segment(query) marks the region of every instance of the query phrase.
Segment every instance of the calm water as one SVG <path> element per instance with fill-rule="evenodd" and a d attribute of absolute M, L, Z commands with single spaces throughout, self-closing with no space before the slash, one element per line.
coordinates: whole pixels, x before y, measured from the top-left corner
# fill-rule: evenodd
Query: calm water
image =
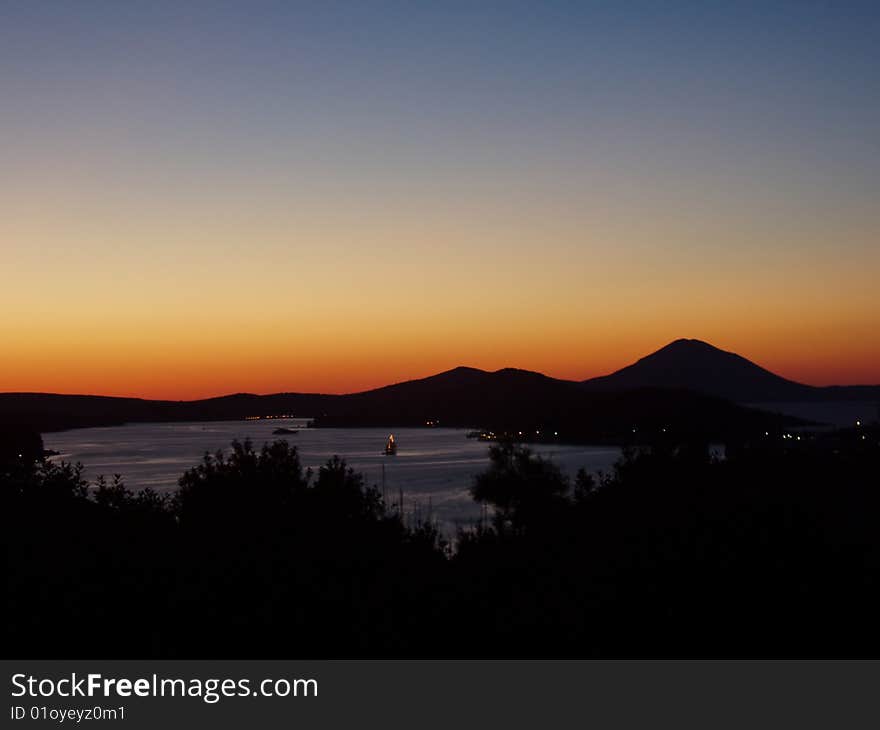
<path fill-rule="evenodd" d="M 255 444 L 285 438 L 297 447 L 304 466 L 316 469 L 335 453 L 345 458 L 351 466 L 365 475 L 367 482 L 382 487 L 383 479 L 390 499 L 403 489 L 406 512 L 418 507 L 425 513 L 430 497 L 433 515 L 447 527 L 474 519 L 480 511 L 467 494 L 473 476 L 488 465 L 488 444 L 465 438 L 465 430 L 412 428 L 395 431 L 399 446 L 398 454 L 390 458 L 382 453 L 389 431 L 382 429 L 303 429 L 293 436 L 273 436 L 271 431 L 280 426 L 293 427 L 305 421 L 250 421 L 130 424 L 123 426 L 82 429 L 44 434 L 45 448 L 60 452 L 58 459 L 84 463 L 86 477 L 92 480 L 98 476 L 120 474 L 130 489 L 150 487 L 158 491 L 169 491 L 176 488 L 178 479 L 185 470 L 199 462 L 205 452 L 226 448 L 233 439 L 251 438 Z M 609 471 L 621 452 L 615 447 L 554 446 L 537 451 L 551 458 L 572 477 L 581 466 L 593 471 Z"/>

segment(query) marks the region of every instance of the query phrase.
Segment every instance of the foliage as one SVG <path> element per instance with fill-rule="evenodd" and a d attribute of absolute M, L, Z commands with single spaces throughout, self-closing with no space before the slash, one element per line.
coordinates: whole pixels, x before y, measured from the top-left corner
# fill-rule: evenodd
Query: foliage
<path fill-rule="evenodd" d="M 523 531 L 530 523 L 551 521 L 564 503 L 564 497 L 569 489 L 568 480 L 554 463 L 534 454 L 526 447 L 509 442 L 502 442 L 489 447 L 490 467 L 477 476 L 471 494 L 476 501 L 490 503 L 494 508 L 493 525 L 498 532 Z"/>
<path fill-rule="evenodd" d="M 7 554 L 7 643 L 10 653 L 33 656 L 516 656 L 875 655 L 880 649 L 873 627 L 880 609 L 880 493 L 877 489 L 880 454 L 877 433 L 862 431 L 793 447 L 758 443 L 729 448 L 727 460 L 710 459 L 700 444 L 664 443 L 626 452 L 612 473 L 596 477 L 580 470 L 572 485 L 553 463 L 513 443 L 493 445 L 487 470 L 476 478 L 472 492 L 491 516 L 448 543 L 430 521 L 407 521 L 340 458 L 333 457 L 314 474 L 303 469 L 296 449 L 281 441 L 255 448 L 250 442 L 234 443 L 229 452 L 210 455 L 183 475 L 173 499 L 148 490 L 132 494 L 118 477 L 87 485 L 80 466 L 43 460 L 13 463 L 0 473 Z"/>

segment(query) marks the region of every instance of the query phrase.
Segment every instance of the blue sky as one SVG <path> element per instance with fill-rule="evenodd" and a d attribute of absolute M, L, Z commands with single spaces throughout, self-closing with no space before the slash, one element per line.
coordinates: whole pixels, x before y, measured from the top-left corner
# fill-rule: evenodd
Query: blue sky
<path fill-rule="evenodd" d="M 441 364 L 526 365 L 584 378 L 678 336 L 698 336 L 744 350 L 812 381 L 864 379 L 877 369 L 876 305 L 870 293 L 878 268 L 880 161 L 880 6 L 876 3 L 761 2 L 495 3 L 33 2 L 0 5 L 1 236 L 22 274 L 6 290 L 6 311 L 64 325 L 108 356 L 124 325 L 102 309 L 101 290 L 130 321 L 142 322 L 146 343 L 179 354 L 184 330 L 170 343 L 162 338 L 179 326 L 192 336 L 206 327 L 199 303 L 184 293 L 195 279 L 217 318 L 245 323 L 285 303 L 276 293 L 295 280 L 302 296 L 333 300 L 318 313 L 325 329 L 357 341 L 375 376 L 351 385 L 369 385 L 388 372 L 379 353 L 393 351 L 399 377 Z M 472 315 L 501 301 L 519 322 L 559 323 L 520 348 L 516 331 Z M 400 317 L 401 342 L 362 339 L 362 312 L 393 311 Z M 7 322 L 6 341 L 14 343 L 16 388 L 45 353 Z M 233 309 L 222 293 L 239 286 L 266 292 L 258 304 Z M 329 361 L 319 359 L 292 377 L 317 387 Z M 292 342 L 315 336 L 308 321 L 286 324 Z M 285 350 L 274 373 L 294 366 Z M 280 376 L 265 374 L 266 387 L 281 385 Z M 407 337 L 423 355 L 406 354 Z M 324 387 L 343 389 L 341 374 Z"/>

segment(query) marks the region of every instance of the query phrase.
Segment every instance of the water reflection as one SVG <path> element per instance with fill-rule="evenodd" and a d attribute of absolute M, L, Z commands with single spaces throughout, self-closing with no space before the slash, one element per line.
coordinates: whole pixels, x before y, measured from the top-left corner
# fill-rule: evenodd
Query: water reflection
<path fill-rule="evenodd" d="M 297 446 L 304 466 L 316 469 L 335 453 L 342 456 L 371 483 L 383 488 L 396 499 L 400 489 L 404 492 L 406 511 L 418 508 L 424 516 L 430 498 L 432 513 L 445 527 L 468 523 L 479 516 L 479 507 L 473 503 L 467 492 L 473 476 L 487 466 L 488 444 L 465 438 L 465 430 L 440 428 L 406 428 L 394 430 L 399 449 L 396 456 L 385 456 L 384 449 L 389 429 L 375 428 L 341 429 L 300 429 L 296 435 L 274 436 L 271 432 L 280 426 L 291 428 L 306 424 L 304 420 L 291 419 L 284 421 L 231 421 L 227 422 L 130 424 L 122 426 L 72 430 L 44 435 L 45 447 L 61 453 L 56 459 L 83 462 L 89 479 L 120 474 L 130 489 L 150 487 L 159 491 L 173 491 L 182 472 L 197 463 L 205 452 L 226 448 L 233 439 L 251 438 L 256 445 L 282 438 Z M 609 470 L 620 455 L 620 449 L 606 446 L 553 446 L 536 450 L 552 459 L 571 476 L 583 466 L 591 471 Z"/>

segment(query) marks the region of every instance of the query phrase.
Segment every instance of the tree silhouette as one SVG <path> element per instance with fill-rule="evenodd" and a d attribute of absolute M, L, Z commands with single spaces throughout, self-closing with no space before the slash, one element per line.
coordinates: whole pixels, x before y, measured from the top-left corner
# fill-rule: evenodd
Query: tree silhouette
<path fill-rule="evenodd" d="M 876 488 L 880 455 L 880 431 L 861 427 L 798 442 L 782 438 L 739 443 L 724 460 L 710 459 L 703 448 L 665 439 L 625 454 L 612 473 L 597 478 L 581 470 L 572 485 L 552 462 L 509 442 L 491 446 L 489 467 L 474 480 L 473 496 L 493 509 L 492 521 L 461 531 L 451 547 L 430 521 L 416 522 L 385 506 L 379 492 L 337 456 L 312 473 L 303 469 L 296 449 L 281 441 L 257 448 L 245 441 L 207 457 L 183 475 L 173 499 L 148 490 L 132 494 L 118 477 L 87 484 L 80 465 L 13 459 L 0 471 L 0 492 L 8 557 L 6 638 L 9 654 L 33 656 L 475 656 L 872 656 L 880 651 L 874 628 L 880 608 L 880 493 Z"/>
<path fill-rule="evenodd" d="M 493 523 L 498 532 L 519 531 L 536 522 L 552 520 L 564 503 L 564 498 L 569 489 L 568 479 L 555 464 L 534 454 L 529 448 L 508 441 L 492 445 L 489 450 L 490 467 L 476 477 L 471 492 L 474 499 L 491 505 L 495 509 Z"/>

